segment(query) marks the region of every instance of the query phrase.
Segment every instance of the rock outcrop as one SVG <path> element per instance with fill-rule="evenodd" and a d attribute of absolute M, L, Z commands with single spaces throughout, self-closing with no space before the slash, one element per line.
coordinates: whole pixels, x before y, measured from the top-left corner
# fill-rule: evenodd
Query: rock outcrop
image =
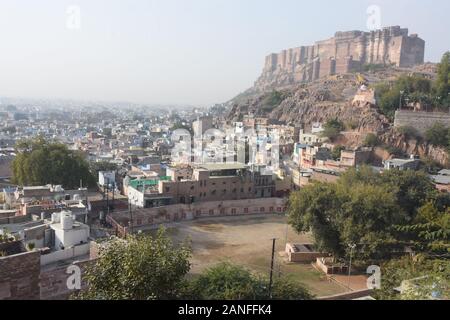
<path fill-rule="evenodd" d="M 423 158 L 427 158 L 431 159 L 435 161 L 444 167 L 448 167 L 449 163 L 449 155 L 444 148 L 434 146 L 430 144 L 425 143 L 422 139 L 410 138 L 398 132 L 393 128 L 392 128 L 379 137 L 379 140 L 384 144 L 401 150 L 404 154 L 409 155 L 417 155 Z"/>

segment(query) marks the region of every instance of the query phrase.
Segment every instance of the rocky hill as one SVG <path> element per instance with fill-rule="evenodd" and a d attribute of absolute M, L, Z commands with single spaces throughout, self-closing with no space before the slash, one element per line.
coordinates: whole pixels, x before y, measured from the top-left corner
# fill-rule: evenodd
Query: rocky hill
<path fill-rule="evenodd" d="M 316 80 L 311 83 L 272 87 L 266 90 L 253 87 L 231 101 L 227 119 L 237 121 L 245 115 L 250 113 L 256 116 L 274 118 L 292 124 L 308 127 L 313 122 L 323 122 L 332 118 L 337 118 L 343 122 L 348 123 L 353 130 L 377 132 L 389 126 L 389 120 L 377 111 L 376 106 L 364 105 L 355 106 L 352 102 L 361 84 L 357 73 L 350 73 L 339 75 L 329 76 Z M 433 65 L 426 64 L 410 68 L 383 67 L 371 72 L 363 72 L 359 74 L 366 80 L 369 87 L 373 86 L 382 81 L 392 81 L 405 74 L 420 74 L 429 77 L 434 77 Z"/>
<path fill-rule="evenodd" d="M 414 153 L 424 157 L 428 157 L 446 166 L 448 162 L 448 154 L 443 150 L 427 145 L 422 141 L 411 141 L 395 132 L 392 121 L 383 115 L 378 109 L 376 104 L 366 103 L 355 103 L 354 99 L 361 85 L 360 79 L 364 78 L 368 88 L 373 88 L 377 83 L 395 81 L 400 75 L 420 75 L 432 79 L 436 76 L 436 64 L 427 63 L 409 68 L 402 68 L 391 66 L 382 67 L 366 72 L 327 76 L 308 83 L 277 86 L 264 90 L 257 87 L 253 87 L 231 101 L 227 119 L 231 121 L 241 121 L 244 115 L 253 114 L 258 117 L 266 117 L 279 120 L 287 124 L 300 126 L 308 130 L 314 122 L 325 122 L 330 119 L 337 119 L 345 124 L 346 129 L 338 143 L 349 147 L 361 146 L 368 132 L 377 134 L 382 142 L 395 149 L 401 150 L 405 155 Z"/>

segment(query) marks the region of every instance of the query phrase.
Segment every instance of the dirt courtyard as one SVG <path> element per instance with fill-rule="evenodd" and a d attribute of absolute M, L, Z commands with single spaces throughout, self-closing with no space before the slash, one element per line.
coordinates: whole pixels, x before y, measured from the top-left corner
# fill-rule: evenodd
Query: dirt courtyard
<path fill-rule="evenodd" d="M 321 273 L 317 271 L 309 264 L 292 264 L 285 261 L 280 253 L 284 250 L 286 241 L 291 242 L 310 242 L 309 235 L 298 235 L 291 227 L 287 228 L 286 217 L 278 215 L 259 215 L 255 216 L 243 216 L 206 218 L 174 224 L 166 227 L 169 234 L 176 243 L 189 238 L 193 249 L 192 266 L 191 273 L 195 275 L 205 269 L 223 261 L 228 261 L 242 265 L 254 271 L 269 275 L 272 245 L 272 238 L 276 238 L 276 245 L 274 275 L 277 276 L 281 274 L 289 276 L 292 280 L 301 282 L 309 288 L 314 295 L 321 296 L 344 292 L 344 288 L 335 283 L 330 281 Z"/>

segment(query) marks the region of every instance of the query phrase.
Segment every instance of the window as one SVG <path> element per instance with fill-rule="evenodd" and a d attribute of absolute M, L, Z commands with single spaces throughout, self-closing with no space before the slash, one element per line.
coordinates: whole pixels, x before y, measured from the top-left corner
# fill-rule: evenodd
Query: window
<path fill-rule="evenodd" d="M 201 210 L 196 210 L 195 214 L 197 217 L 201 215 Z"/>
<path fill-rule="evenodd" d="M 225 208 L 221 208 L 220 210 L 220 214 L 223 215 L 227 214 L 226 213 L 226 212 Z"/>
<path fill-rule="evenodd" d="M 270 212 L 274 212 L 274 207 L 270 207 L 269 210 Z"/>
<path fill-rule="evenodd" d="M 260 210 L 260 212 L 265 212 L 265 208 L 263 207 L 261 207 Z"/>
<path fill-rule="evenodd" d="M 236 213 L 236 209 L 234 208 L 231 209 L 231 214 L 235 215 Z"/>
<path fill-rule="evenodd" d="M 169 187 L 165 187 L 165 192 L 170 192 L 170 188 Z"/>
<path fill-rule="evenodd" d="M 212 209 L 209 210 L 209 214 L 210 216 L 214 215 L 214 210 Z"/>
<path fill-rule="evenodd" d="M 244 208 L 244 213 L 248 213 L 249 211 L 249 209 L 248 208 Z"/>

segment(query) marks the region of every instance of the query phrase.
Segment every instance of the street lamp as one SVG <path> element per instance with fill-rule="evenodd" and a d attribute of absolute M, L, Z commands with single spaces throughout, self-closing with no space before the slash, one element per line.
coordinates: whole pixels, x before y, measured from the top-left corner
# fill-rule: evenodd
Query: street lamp
<path fill-rule="evenodd" d="M 350 281 L 351 271 L 351 267 L 353 251 L 355 249 L 356 245 L 356 244 L 352 243 L 354 244 L 349 244 L 350 252 L 349 268 L 348 275 L 348 281 L 347 288 L 348 286 L 349 290 L 351 290 L 350 287 Z"/>

